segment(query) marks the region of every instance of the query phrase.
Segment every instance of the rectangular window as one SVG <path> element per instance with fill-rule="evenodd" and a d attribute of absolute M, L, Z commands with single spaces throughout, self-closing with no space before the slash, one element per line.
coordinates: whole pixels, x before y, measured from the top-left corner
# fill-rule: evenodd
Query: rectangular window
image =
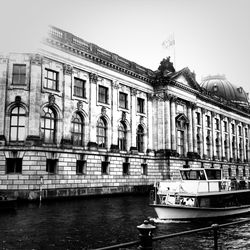
<path fill-rule="evenodd" d="M 74 80 L 74 96 L 82 98 L 86 98 L 86 92 L 85 85 L 86 81 L 75 77 Z"/>
<path fill-rule="evenodd" d="M 99 86 L 98 95 L 98 101 L 102 103 L 108 104 L 108 88 L 103 86 Z"/>
<path fill-rule="evenodd" d="M 231 133 L 234 134 L 235 134 L 235 125 L 233 124 L 231 124 Z"/>
<path fill-rule="evenodd" d="M 177 133 L 177 142 L 178 152 L 182 157 L 184 154 L 184 131 L 178 130 Z"/>
<path fill-rule="evenodd" d="M 86 174 L 86 164 L 87 164 L 86 160 L 77 160 L 76 163 L 76 174 Z"/>
<path fill-rule="evenodd" d="M 145 113 L 144 106 L 144 99 L 140 98 L 137 98 L 137 112 L 140 113 Z"/>
<path fill-rule="evenodd" d="M 141 165 L 142 171 L 142 175 L 147 175 L 147 170 L 148 168 L 147 163 L 142 163 Z"/>
<path fill-rule="evenodd" d="M 9 174 L 21 174 L 22 172 L 22 158 L 6 158 L 6 173 Z"/>
<path fill-rule="evenodd" d="M 199 112 L 196 112 L 196 119 L 197 125 L 201 125 L 201 116 Z"/>
<path fill-rule="evenodd" d="M 126 93 L 120 92 L 119 95 L 119 107 L 124 109 L 128 109 L 128 95 Z"/>
<path fill-rule="evenodd" d="M 240 126 L 238 126 L 238 135 L 241 136 L 242 136 L 242 127 Z"/>
<path fill-rule="evenodd" d="M 13 66 L 12 83 L 12 84 L 19 85 L 25 85 L 26 75 L 26 65 L 24 64 L 14 64 Z"/>
<path fill-rule="evenodd" d="M 249 129 L 245 128 L 245 137 L 248 137 L 248 130 Z"/>
<path fill-rule="evenodd" d="M 224 132 L 228 132 L 227 123 L 226 121 L 223 122 L 224 126 Z"/>
<path fill-rule="evenodd" d="M 103 161 L 101 164 L 101 170 L 102 174 L 108 174 L 108 170 L 109 162 Z"/>
<path fill-rule="evenodd" d="M 54 71 L 50 69 L 45 69 L 45 78 L 44 87 L 50 89 L 54 90 L 58 90 L 58 72 Z"/>
<path fill-rule="evenodd" d="M 210 116 L 206 115 L 206 126 L 210 128 L 211 124 L 210 123 Z"/>
<path fill-rule="evenodd" d="M 219 123 L 219 119 L 217 118 L 215 118 L 215 129 L 218 130 L 220 129 Z"/>
<path fill-rule="evenodd" d="M 125 158 L 125 162 L 123 164 L 123 175 L 129 175 L 129 169 L 130 167 L 129 158 Z"/>
<path fill-rule="evenodd" d="M 46 172 L 53 174 L 55 174 L 57 170 L 58 160 L 59 159 L 47 159 L 46 162 Z"/>

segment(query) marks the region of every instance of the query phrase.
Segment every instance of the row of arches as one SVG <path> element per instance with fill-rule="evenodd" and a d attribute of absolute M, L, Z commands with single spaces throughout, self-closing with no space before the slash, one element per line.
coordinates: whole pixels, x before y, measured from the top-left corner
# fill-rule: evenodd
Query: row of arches
<path fill-rule="evenodd" d="M 40 118 L 40 125 L 41 137 L 44 143 L 49 143 L 51 144 L 56 143 L 57 125 L 59 119 L 56 111 L 53 107 L 48 105 L 43 107 Z M 10 111 L 10 142 L 20 142 L 25 141 L 26 135 L 26 121 L 27 113 L 24 107 L 20 105 L 13 107 Z M 86 119 L 82 113 L 78 111 L 73 113 L 71 120 L 71 126 L 70 130 L 71 134 L 71 140 L 72 144 L 78 146 L 82 146 L 86 145 L 86 128 L 87 124 Z M 108 122 L 107 118 L 103 114 L 96 120 L 96 143 L 99 148 L 107 148 L 108 144 Z M 117 128 L 117 144 L 119 149 L 123 151 L 128 151 L 128 138 L 130 130 L 129 125 L 124 121 L 119 121 Z M 144 152 L 145 131 L 144 127 L 140 124 L 138 124 L 136 132 L 136 147 L 139 152 Z"/>

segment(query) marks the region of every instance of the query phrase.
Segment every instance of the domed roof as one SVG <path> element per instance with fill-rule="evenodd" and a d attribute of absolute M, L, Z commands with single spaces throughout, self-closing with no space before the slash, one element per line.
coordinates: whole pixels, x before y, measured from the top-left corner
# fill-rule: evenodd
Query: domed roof
<path fill-rule="evenodd" d="M 201 86 L 206 89 L 206 90 L 219 97 L 238 103 L 245 105 L 248 104 L 248 95 L 244 90 L 242 87 L 237 87 L 231 83 L 226 79 L 224 75 L 215 75 L 213 76 L 208 76 L 202 79 Z"/>

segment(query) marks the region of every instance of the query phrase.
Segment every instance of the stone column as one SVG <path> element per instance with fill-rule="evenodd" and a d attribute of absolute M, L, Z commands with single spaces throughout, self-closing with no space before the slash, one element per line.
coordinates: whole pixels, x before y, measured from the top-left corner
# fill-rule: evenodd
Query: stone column
<path fill-rule="evenodd" d="M 230 118 L 228 118 L 228 126 L 229 132 L 228 130 L 229 140 L 229 158 L 233 158 L 233 154 L 232 141 L 232 134 L 231 125 L 232 119 Z"/>
<path fill-rule="evenodd" d="M 132 148 L 136 148 L 137 147 L 136 142 L 136 133 L 137 129 L 136 124 L 137 126 L 136 121 L 137 104 L 136 95 L 137 97 L 137 90 L 133 88 L 131 90 L 131 122 L 130 120 L 131 126 L 131 146 Z"/>
<path fill-rule="evenodd" d="M 175 120 L 176 116 L 176 103 L 177 97 L 173 96 L 172 95 L 171 102 L 171 148 L 172 150 L 176 150 L 177 149 L 176 144 L 176 124 Z"/>
<path fill-rule="evenodd" d="M 193 104 L 192 107 L 192 112 L 193 128 L 193 152 L 197 153 L 197 128 L 196 109 L 197 108 L 196 104 Z"/>
<path fill-rule="evenodd" d="M 148 149 L 152 150 L 154 148 L 153 145 L 153 102 L 152 104 L 153 100 L 153 96 L 152 94 L 148 94 L 148 98 L 147 96 L 148 102 L 147 101 L 148 105 L 147 111 L 148 113 L 147 117 L 148 131 Z"/>
<path fill-rule="evenodd" d="M 8 59 L 6 58 L 1 58 L 0 61 L 0 118 L 1 116 L 0 123 L 0 145 L 4 145 L 5 143 L 6 138 L 5 137 L 5 107 L 6 97 L 7 79 L 7 73 L 8 69 L 7 64 L 8 66 Z"/>
<path fill-rule="evenodd" d="M 212 160 L 214 155 L 215 157 L 216 155 L 216 145 L 215 138 L 216 140 L 215 130 L 214 121 L 215 113 L 213 112 L 211 112 L 211 129 L 212 145 L 212 149 L 211 151 L 212 155 Z"/>
<path fill-rule="evenodd" d="M 238 128 L 239 124 L 239 121 L 236 121 L 235 125 L 235 129 L 236 141 L 236 160 L 240 158 L 239 151 L 239 141 L 240 143 L 239 132 Z"/>
<path fill-rule="evenodd" d="M 224 116 L 222 115 L 220 115 L 220 124 L 221 138 L 221 142 L 220 140 L 221 146 L 221 158 L 224 159 L 225 159 L 225 149 L 224 145 L 225 137 L 225 132 L 223 130 Z"/>
<path fill-rule="evenodd" d="M 72 66 L 68 64 L 64 64 L 63 67 L 63 111 L 62 109 L 63 117 L 62 123 L 63 128 L 62 135 L 62 139 L 61 143 L 65 146 L 66 145 L 71 145 L 71 126 L 72 114 L 73 116 L 71 105 L 69 105 L 71 99 L 72 83 L 72 72 L 73 68 Z M 78 107 L 79 110 L 82 106 L 81 102 L 79 102 Z"/>
<path fill-rule="evenodd" d="M 30 81 L 29 102 L 29 124 L 27 137 L 27 141 L 31 144 L 36 144 L 36 142 L 39 142 L 40 138 L 40 116 L 41 110 L 40 112 L 41 98 L 41 91 L 42 69 L 42 57 L 39 55 L 34 55 L 31 57 L 30 64 L 31 62 L 30 69 Z"/>
<path fill-rule="evenodd" d="M 165 99 L 164 105 L 165 115 L 165 148 L 167 149 L 171 149 L 171 124 L 170 107 L 170 95 L 169 95 L 165 93 L 164 99 Z"/>
<path fill-rule="evenodd" d="M 92 146 L 95 142 L 96 144 L 96 126 L 97 120 L 95 109 L 96 109 L 97 95 L 97 87 L 98 75 L 94 73 L 90 73 L 89 76 L 90 83 L 89 100 L 90 104 L 89 102 L 89 129 L 90 143 Z"/>
<path fill-rule="evenodd" d="M 164 130 L 165 132 L 164 126 L 165 128 L 164 110 L 164 103 L 162 97 L 159 96 L 158 101 L 158 107 L 157 111 L 158 117 L 157 129 L 158 145 L 158 150 L 160 150 L 164 149 L 165 143 Z"/>
<path fill-rule="evenodd" d="M 111 87 L 112 92 L 111 97 L 112 95 L 112 99 L 111 106 L 112 104 L 111 111 L 111 125 L 112 133 L 111 144 L 114 145 L 118 145 L 118 126 L 117 121 L 119 120 L 118 113 L 120 114 L 120 112 L 117 112 L 119 103 L 117 103 L 119 98 L 119 84 L 117 81 L 113 81 L 112 84 L 112 89 Z M 125 121 L 126 117 L 126 113 L 124 113 L 120 118 Z M 128 127 L 127 129 L 129 129 Z"/>
<path fill-rule="evenodd" d="M 246 126 L 243 122 L 242 124 L 242 128 L 243 138 L 243 146 L 242 144 L 243 148 L 243 162 L 246 158 L 246 153 L 247 155 L 246 150 L 246 139 L 245 130 Z"/>
<path fill-rule="evenodd" d="M 203 155 L 207 155 L 207 149 L 206 138 L 207 134 L 206 133 L 205 122 L 205 118 L 206 110 L 204 109 L 202 109 L 202 115 L 201 113 L 202 119 L 202 131 L 203 145 L 202 143 L 203 147 Z"/>
<path fill-rule="evenodd" d="M 189 109 L 187 110 L 189 123 L 188 130 L 187 141 L 188 139 L 188 150 L 186 151 L 191 152 L 193 152 L 193 125 L 192 110 L 192 103 L 189 103 L 187 108 Z"/>

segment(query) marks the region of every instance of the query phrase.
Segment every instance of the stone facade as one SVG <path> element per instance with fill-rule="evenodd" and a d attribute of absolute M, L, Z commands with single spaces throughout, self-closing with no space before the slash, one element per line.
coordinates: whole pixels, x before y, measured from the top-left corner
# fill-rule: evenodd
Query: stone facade
<path fill-rule="evenodd" d="M 145 191 L 157 180 L 168 178 L 179 179 L 178 169 L 183 166 L 196 167 L 209 167 L 222 168 L 225 177 L 249 177 L 249 133 L 250 115 L 249 108 L 218 98 L 201 88 L 188 68 L 176 72 L 168 58 L 163 60 L 158 70 L 154 72 L 59 29 L 51 27 L 49 34 L 37 54 L 21 54 L 11 53 L 0 56 L 0 191 L 26 199 L 36 199 L 41 195 L 45 197 L 58 197 Z"/>

